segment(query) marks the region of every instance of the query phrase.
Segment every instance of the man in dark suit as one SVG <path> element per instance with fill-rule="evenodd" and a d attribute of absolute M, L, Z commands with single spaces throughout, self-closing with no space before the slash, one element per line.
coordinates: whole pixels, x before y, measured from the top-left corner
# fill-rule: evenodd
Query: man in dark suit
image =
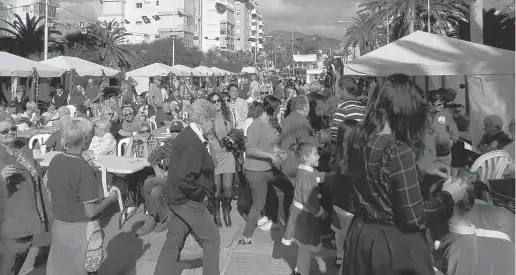
<path fill-rule="evenodd" d="M 220 234 L 217 227 L 203 202 L 206 196 L 213 196 L 215 190 L 214 181 L 214 169 L 213 150 L 210 150 L 205 134 L 210 133 L 214 127 L 214 118 L 216 114 L 216 110 L 213 104 L 200 98 L 190 105 L 187 110 L 190 124 L 176 138 L 172 146 L 169 163 L 174 165 L 169 165 L 166 193 L 166 198 L 171 212 L 168 216 L 168 233 L 157 263 L 154 275 L 180 275 L 183 269 L 182 265 L 177 261 L 183 241 L 190 230 L 202 241 L 203 251 L 203 275 L 219 275 Z"/>

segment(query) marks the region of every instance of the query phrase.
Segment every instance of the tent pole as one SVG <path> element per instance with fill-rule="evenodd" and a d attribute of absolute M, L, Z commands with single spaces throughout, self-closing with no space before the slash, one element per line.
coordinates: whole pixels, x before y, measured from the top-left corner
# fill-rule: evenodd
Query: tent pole
<path fill-rule="evenodd" d="M 470 115 L 470 106 L 469 91 L 469 87 L 468 82 L 467 75 L 465 75 L 464 78 L 465 83 L 464 81 L 465 89 L 464 87 L 465 95 L 465 111 L 467 116 L 469 117 Z"/>

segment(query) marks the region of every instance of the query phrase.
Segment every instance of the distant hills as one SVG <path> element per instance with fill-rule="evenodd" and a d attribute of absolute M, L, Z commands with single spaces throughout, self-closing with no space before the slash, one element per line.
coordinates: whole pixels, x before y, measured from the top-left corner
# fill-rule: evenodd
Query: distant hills
<path fill-rule="evenodd" d="M 293 32 L 294 40 L 294 48 L 300 51 L 306 51 L 303 53 L 308 53 L 315 50 L 321 50 L 325 53 L 331 49 L 334 50 L 338 49 L 342 41 L 337 39 L 324 37 L 319 35 L 308 35 L 303 33 L 297 32 Z M 282 48 L 287 47 L 289 50 L 291 46 L 291 41 L 292 33 L 287 31 L 274 31 L 269 33 L 265 34 L 265 39 L 264 43 L 265 47 L 270 49 L 274 47 L 274 40 L 272 37 L 276 36 L 277 40 L 278 48 Z"/>

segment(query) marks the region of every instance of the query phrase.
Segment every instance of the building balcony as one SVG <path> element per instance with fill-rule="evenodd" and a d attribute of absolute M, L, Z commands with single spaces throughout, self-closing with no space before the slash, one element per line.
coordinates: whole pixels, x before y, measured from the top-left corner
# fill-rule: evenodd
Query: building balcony
<path fill-rule="evenodd" d="M 251 31 L 257 31 L 258 29 L 256 25 L 252 25 L 251 27 Z"/>
<path fill-rule="evenodd" d="M 252 15 L 257 15 L 257 13 L 256 9 L 253 9 L 251 12 Z"/>
<path fill-rule="evenodd" d="M 264 33 L 263 29 L 260 28 L 258 32 L 260 35 L 263 35 Z"/>
<path fill-rule="evenodd" d="M 263 22 L 261 19 L 258 23 L 259 26 L 264 26 Z"/>

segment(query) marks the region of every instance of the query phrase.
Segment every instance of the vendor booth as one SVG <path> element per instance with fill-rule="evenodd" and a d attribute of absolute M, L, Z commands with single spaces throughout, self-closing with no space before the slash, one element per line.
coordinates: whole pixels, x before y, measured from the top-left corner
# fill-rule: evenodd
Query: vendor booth
<path fill-rule="evenodd" d="M 307 69 L 306 72 L 306 82 L 309 84 L 311 84 L 314 80 L 318 78 L 318 76 L 324 73 L 325 71 L 324 69 L 320 69 L 316 68 L 318 69 Z"/>
<path fill-rule="evenodd" d="M 126 73 L 126 77 L 130 77 L 137 81 L 138 85 L 135 86 L 137 94 L 140 94 L 144 92 L 147 92 L 150 84 L 150 78 L 156 76 L 167 76 L 171 74 L 178 75 L 184 75 L 186 71 L 180 70 L 182 69 L 172 67 L 161 63 L 155 63 Z"/>
<path fill-rule="evenodd" d="M 423 89 L 430 90 L 441 88 L 451 88 L 458 92 L 455 102 L 464 105 L 471 121 L 470 132 L 473 144 L 477 144 L 484 132 L 483 119 L 486 115 L 494 114 L 502 117 L 506 128 L 515 113 L 515 63 L 515 52 L 429 33 L 418 31 L 347 63 L 344 70 L 344 75 L 357 76 L 386 76 L 396 73 L 406 74 L 414 77 L 414 81 Z"/>
<path fill-rule="evenodd" d="M 218 75 L 218 73 L 216 73 L 212 70 L 209 68 L 205 66 L 199 66 L 197 67 L 192 69 L 192 74 L 195 76 L 209 76 Z"/>
<path fill-rule="evenodd" d="M 40 63 L 49 65 L 67 71 L 75 70 L 76 74 L 80 76 L 102 76 L 104 75 L 110 77 L 117 75 L 119 71 L 111 68 L 90 62 L 76 57 L 66 56 L 60 56 L 52 58 L 40 62 Z"/>

